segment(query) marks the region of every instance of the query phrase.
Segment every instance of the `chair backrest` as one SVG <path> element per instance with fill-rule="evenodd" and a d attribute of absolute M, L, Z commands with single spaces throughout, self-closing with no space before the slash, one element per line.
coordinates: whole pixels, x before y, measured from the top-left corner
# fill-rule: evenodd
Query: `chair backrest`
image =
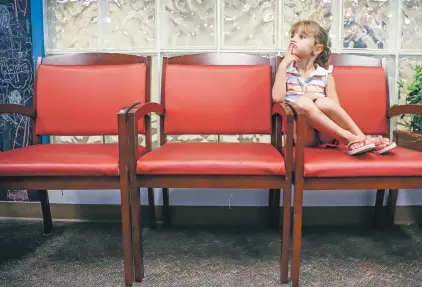
<path fill-rule="evenodd" d="M 276 59 L 251 55 L 207 53 L 203 54 L 189 55 L 163 59 L 161 102 L 165 107 L 164 134 L 271 134 L 271 104 L 272 74 L 276 67 Z"/>
<path fill-rule="evenodd" d="M 389 96 L 387 79 L 382 60 L 376 58 L 356 55 L 337 54 L 333 54 L 330 59 L 330 64 L 334 66 L 333 73 L 337 92 L 341 105 L 361 129 L 365 134 L 372 134 L 387 135 L 389 132 L 389 122 L 387 118 L 387 109 L 389 106 Z"/>
<path fill-rule="evenodd" d="M 150 57 L 144 57 L 128 55 L 101 53 L 88 53 L 48 57 L 39 60 L 35 85 L 34 102 L 36 110 L 36 135 L 113 135 L 118 134 L 117 119 L 117 113 L 123 108 L 138 102 L 150 102 L 150 73 L 151 61 Z M 145 132 L 145 126 L 143 120 L 139 125 L 139 133 Z"/>

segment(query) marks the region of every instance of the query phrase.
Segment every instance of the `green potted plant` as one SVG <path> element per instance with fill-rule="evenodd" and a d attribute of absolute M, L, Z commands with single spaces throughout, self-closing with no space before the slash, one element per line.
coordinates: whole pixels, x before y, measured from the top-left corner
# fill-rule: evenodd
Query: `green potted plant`
<path fill-rule="evenodd" d="M 422 151 L 422 115 L 413 114 L 409 115 L 401 115 L 399 125 L 405 128 L 404 130 L 398 130 L 394 132 L 395 139 L 398 145 L 412 149 Z M 412 80 L 408 85 L 406 89 L 403 80 L 399 80 L 399 91 L 405 91 L 406 97 L 406 104 L 422 104 L 422 65 L 416 65 L 414 69 L 414 74 Z M 399 92 L 399 98 L 401 93 Z"/>

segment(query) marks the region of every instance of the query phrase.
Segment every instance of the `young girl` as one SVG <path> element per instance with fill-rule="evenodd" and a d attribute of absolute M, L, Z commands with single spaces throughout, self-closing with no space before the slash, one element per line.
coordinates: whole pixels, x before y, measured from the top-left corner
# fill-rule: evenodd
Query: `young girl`
<path fill-rule="evenodd" d="M 326 32 L 318 23 L 311 21 L 300 21 L 292 26 L 290 31 L 291 37 L 287 55 L 279 65 L 272 93 L 274 102 L 293 102 L 304 110 L 309 125 L 307 131 L 307 146 L 326 145 L 332 144 L 337 140 L 346 143 L 350 156 L 374 150 L 379 154 L 385 153 L 397 145 L 382 137 L 371 137 L 364 135 L 347 113 L 341 108 L 336 91 L 334 79 L 331 73 L 332 67 L 328 68 L 328 61 L 331 53 L 328 44 L 328 36 Z"/>

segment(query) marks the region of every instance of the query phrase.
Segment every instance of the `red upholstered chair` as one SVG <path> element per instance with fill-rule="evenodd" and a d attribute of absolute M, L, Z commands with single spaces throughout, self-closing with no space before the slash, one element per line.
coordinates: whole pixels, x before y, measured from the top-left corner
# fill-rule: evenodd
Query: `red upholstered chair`
<path fill-rule="evenodd" d="M 293 115 L 289 107 L 283 104 L 272 105 L 271 95 L 272 81 L 279 58 L 267 58 L 249 55 L 210 53 L 176 57 L 163 59 L 161 104 L 149 103 L 128 111 L 128 117 L 129 151 L 128 155 L 132 201 L 139 202 L 139 187 L 155 187 L 164 189 L 164 203 L 165 219 L 168 224 L 170 218 L 167 188 L 257 188 L 277 190 L 284 189 L 285 210 L 282 260 L 283 281 L 287 281 L 287 265 L 289 240 L 293 128 Z M 272 144 L 258 143 L 166 143 L 167 134 L 272 134 Z M 138 154 L 135 143 L 138 120 L 145 117 L 148 122 L 148 113 L 158 113 L 161 117 L 160 141 L 161 146 L 143 155 Z M 143 262 L 141 229 L 139 225 L 139 208 L 132 207 L 135 264 L 135 278 L 142 279 L 143 273 Z M 281 137 L 275 136 L 281 132 L 281 123 L 286 133 L 286 144 L 281 149 Z"/>
<path fill-rule="evenodd" d="M 299 279 L 302 221 L 303 190 L 370 189 L 377 189 L 376 214 L 382 207 L 385 190 L 402 188 L 407 189 L 422 187 L 422 153 L 420 152 L 398 147 L 383 155 L 377 155 L 371 152 L 355 156 L 348 155 L 345 147 L 336 149 L 308 148 L 304 146 L 306 120 L 303 112 L 296 105 L 292 105 L 297 123 L 297 142 L 295 154 L 295 173 L 293 239 L 292 278 L 292 286 L 299 286 Z M 389 96 L 387 80 L 382 61 L 379 59 L 354 55 L 342 55 L 336 54 L 331 57 L 331 63 L 334 67 L 333 74 L 341 105 L 349 114 L 365 134 L 389 136 L 390 130 L 390 116 L 406 113 L 417 113 L 422 114 L 421 106 L 410 105 L 389 107 Z M 391 191 L 389 195 L 395 195 Z"/>
<path fill-rule="evenodd" d="M 40 190 L 41 200 L 44 222 L 44 232 L 50 234 L 52 227 L 52 221 L 46 189 L 121 189 L 122 234 L 123 240 L 125 284 L 129 286 L 133 284 L 133 268 L 131 248 L 130 203 L 129 192 L 127 188 L 128 175 L 127 171 L 125 122 L 118 121 L 117 115 L 123 106 L 128 106 L 136 101 L 149 102 L 150 66 L 150 57 L 115 54 L 88 53 L 48 57 L 38 60 L 36 80 L 34 87 L 33 108 L 9 104 L 0 104 L 0 113 L 18 113 L 32 118 L 33 128 L 33 145 L 0 153 L 0 188 L 9 189 L 17 189 Z M 118 135 L 120 144 L 40 144 L 40 135 Z M 139 146 L 137 151 L 141 154 L 145 153 L 146 148 Z M 145 133 L 144 125 L 139 125 L 138 133 Z"/>

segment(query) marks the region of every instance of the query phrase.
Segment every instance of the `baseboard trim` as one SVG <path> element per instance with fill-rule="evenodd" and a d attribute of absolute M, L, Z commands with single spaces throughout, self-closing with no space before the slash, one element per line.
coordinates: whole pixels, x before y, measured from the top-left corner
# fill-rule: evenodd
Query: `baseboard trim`
<path fill-rule="evenodd" d="M 261 226 L 268 224 L 268 208 L 263 206 L 251 207 L 233 207 L 209 206 L 171 206 L 171 217 L 173 225 L 216 225 Z M 352 206 L 348 207 L 343 206 L 339 207 L 304 207 L 303 212 L 303 225 L 316 226 L 355 225 L 368 225 L 372 223 L 374 208 L 369 206 Z M 51 204 L 51 209 L 54 221 L 91 221 L 120 222 L 120 205 L 84 204 Z M 37 202 L 0 202 L 0 218 L 42 219 L 40 204 Z M 422 206 L 398 206 L 396 210 L 395 224 L 422 224 Z M 142 206 L 142 218 L 144 223 L 148 224 L 148 206 Z M 162 221 L 162 206 L 156 206 L 157 221 Z"/>

